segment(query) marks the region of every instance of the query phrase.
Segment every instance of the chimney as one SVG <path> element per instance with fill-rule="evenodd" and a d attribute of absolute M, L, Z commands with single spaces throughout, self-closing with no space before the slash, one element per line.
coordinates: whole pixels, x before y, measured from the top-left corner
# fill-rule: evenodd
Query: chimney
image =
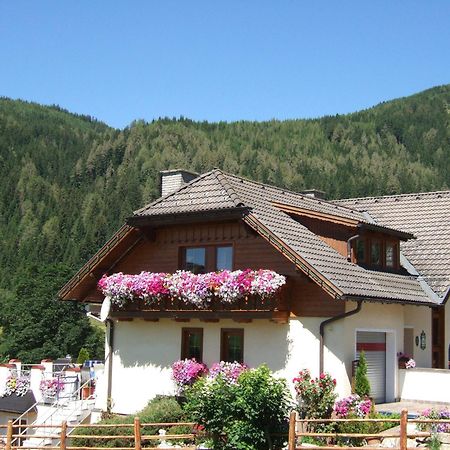
<path fill-rule="evenodd" d="M 160 171 L 160 195 L 165 196 L 177 190 L 186 184 L 193 180 L 199 176 L 199 174 L 185 170 L 181 169 L 176 169 L 172 170 L 168 170 Z"/>
<path fill-rule="evenodd" d="M 309 190 L 304 190 L 299 193 L 306 195 L 305 196 L 323 200 L 327 199 L 326 198 L 326 193 L 323 191 L 315 189 L 307 189 Z"/>

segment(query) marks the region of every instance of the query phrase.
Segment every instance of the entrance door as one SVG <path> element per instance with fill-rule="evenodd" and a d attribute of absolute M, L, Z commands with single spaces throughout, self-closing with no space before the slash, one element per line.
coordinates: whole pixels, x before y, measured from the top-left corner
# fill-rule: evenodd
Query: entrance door
<path fill-rule="evenodd" d="M 381 332 L 359 331 L 358 330 L 356 339 L 357 359 L 362 351 L 364 351 L 367 363 L 367 373 L 371 389 L 371 395 L 374 399 L 376 403 L 381 403 L 385 402 L 386 394 L 386 333 Z"/>
<path fill-rule="evenodd" d="M 432 368 L 448 368 L 445 359 L 445 310 L 442 306 L 441 308 L 433 308 L 432 311 Z M 426 345 L 430 345 L 427 342 Z"/>

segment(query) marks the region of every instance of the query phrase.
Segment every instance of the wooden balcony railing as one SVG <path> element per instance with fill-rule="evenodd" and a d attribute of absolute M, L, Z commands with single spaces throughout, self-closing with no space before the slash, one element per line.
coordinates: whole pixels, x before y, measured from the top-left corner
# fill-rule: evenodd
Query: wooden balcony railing
<path fill-rule="evenodd" d="M 202 308 L 187 303 L 177 298 L 163 299 L 155 302 L 147 303 L 141 300 L 131 302 L 121 308 L 114 305 L 111 316 L 114 318 L 125 320 L 135 318 L 143 318 L 147 320 L 157 320 L 161 318 L 184 319 L 197 318 L 207 320 L 216 320 L 228 318 L 245 321 L 255 319 L 267 319 L 283 323 L 287 322 L 289 314 L 282 292 L 276 296 L 264 299 L 257 296 L 249 296 L 234 302 L 224 302 L 219 298 L 215 297 Z"/>

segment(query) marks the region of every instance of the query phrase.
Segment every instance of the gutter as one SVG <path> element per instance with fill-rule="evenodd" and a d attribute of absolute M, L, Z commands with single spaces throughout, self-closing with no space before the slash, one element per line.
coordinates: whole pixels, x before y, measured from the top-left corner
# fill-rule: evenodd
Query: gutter
<path fill-rule="evenodd" d="M 347 261 L 350 262 L 351 262 L 352 251 L 351 246 L 352 241 L 357 239 L 361 236 L 358 234 L 355 235 L 350 237 L 347 241 Z"/>
<path fill-rule="evenodd" d="M 111 408 L 112 388 L 112 377 L 113 361 L 114 339 L 114 321 L 108 318 L 104 321 L 108 324 L 108 357 L 107 355 L 108 361 L 107 386 L 107 412 Z"/>
<path fill-rule="evenodd" d="M 362 300 L 358 300 L 356 308 L 352 310 L 338 315 L 325 320 L 320 323 L 320 329 L 319 327 L 320 335 L 320 350 L 319 373 L 323 373 L 324 367 L 324 340 L 325 326 L 331 323 L 350 316 L 356 314 L 361 311 L 362 305 Z"/>

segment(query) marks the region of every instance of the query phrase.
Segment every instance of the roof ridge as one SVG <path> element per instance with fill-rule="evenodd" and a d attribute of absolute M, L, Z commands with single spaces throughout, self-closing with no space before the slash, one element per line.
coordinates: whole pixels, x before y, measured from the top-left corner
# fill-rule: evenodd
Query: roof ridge
<path fill-rule="evenodd" d="M 215 169 L 211 172 L 214 173 L 216 177 L 219 182 L 223 187 L 233 202 L 235 207 L 244 206 L 244 202 L 242 200 L 235 191 L 226 178 L 226 176 L 224 172 L 223 172 L 219 169 Z"/>
<path fill-rule="evenodd" d="M 171 192 L 164 196 L 162 196 L 152 202 L 137 210 L 133 211 L 134 216 L 135 215 L 139 214 L 148 209 L 158 204 L 176 194 L 208 176 L 213 174 L 213 172 L 217 169 L 213 169 L 200 175 L 189 182 L 183 185 L 175 191 Z"/>
<path fill-rule="evenodd" d="M 338 207 L 348 211 L 355 212 L 361 212 L 359 209 L 350 207 L 345 205 L 336 205 L 334 200 L 319 199 L 314 197 L 309 196 L 300 192 L 295 191 L 270 184 L 265 183 L 258 181 L 252 180 L 248 178 L 226 172 L 219 169 L 215 169 L 220 171 L 223 175 L 227 176 L 244 181 L 249 183 L 271 188 L 280 191 L 284 193 L 289 193 L 300 197 L 305 200 L 318 203 L 326 203 L 334 207 L 338 206 Z"/>
<path fill-rule="evenodd" d="M 378 196 L 358 197 L 354 197 L 339 199 L 332 200 L 332 203 L 339 202 L 344 202 L 361 200 L 380 199 L 386 199 L 402 197 L 415 196 L 428 196 L 441 194 L 450 195 L 450 188 L 449 190 L 431 191 L 432 192 L 425 191 L 400 194 L 394 194 Z"/>

